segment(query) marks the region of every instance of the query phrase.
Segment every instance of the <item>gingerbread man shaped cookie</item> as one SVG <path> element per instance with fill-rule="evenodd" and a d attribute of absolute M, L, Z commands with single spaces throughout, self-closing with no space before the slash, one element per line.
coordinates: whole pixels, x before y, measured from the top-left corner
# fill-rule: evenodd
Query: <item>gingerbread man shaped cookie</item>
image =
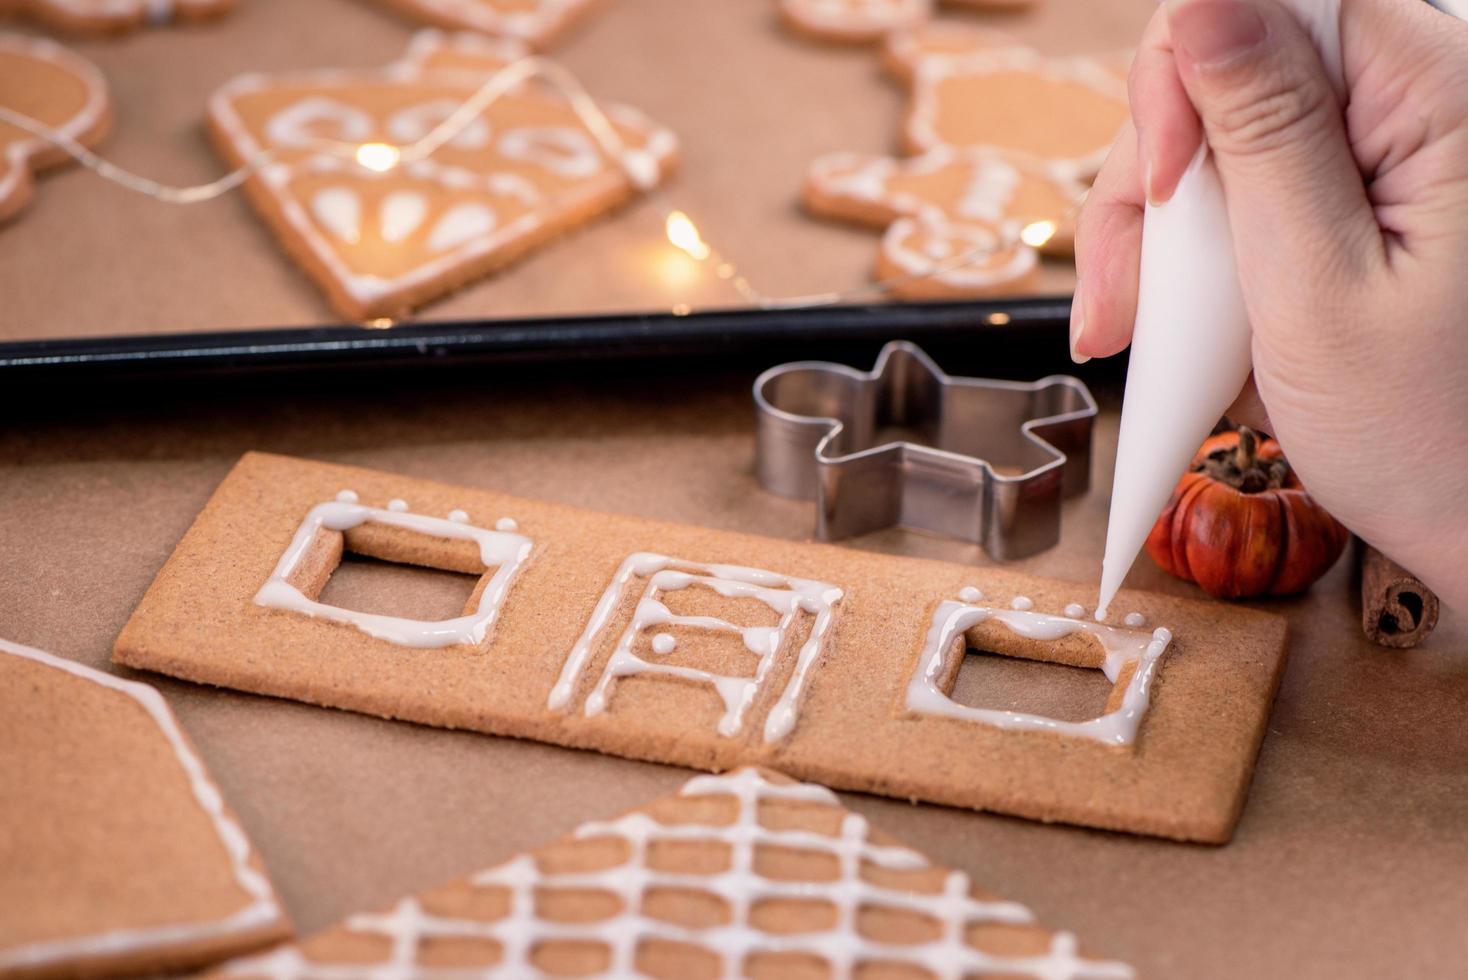
<path fill-rule="evenodd" d="M 1052 57 L 1008 40 L 994 32 L 939 25 L 929 25 L 893 35 L 886 43 L 884 61 L 895 76 L 911 85 L 911 99 L 901 132 L 903 147 L 915 154 L 943 146 L 996 149 L 1047 165 L 1065 177 L 1084 181 L 1093 178 L 1129 114 L 1125 80 L 1118 72 L 1118 57 Z"/>
<path fill-rule="evenodd" d="M 110 128 L 111 112 L 107 87 L 99 71 L 89 62 L 50 41 L 11 34 L 0 34 L 0 105 L 55 131 L 59 136 L 90 148 L 100 142 Z M 0 223 L 14 216 L 30 199 L 34 191 L 34 173 L 70 160 L 63 149 L 16 125 L 0 119 Z"/>
<path fill-rule="evenodd" d="M 372 170 L 340 150 L 375 143 L 407 147 L 423 137 L 475 93 L 492 73 L 526 54 L 518 42 L 426 31 L 416 34 L 405 59 L 380 71 L 327 71 L 235 78 L 213 97 L 210 107 L 211 130 L 223 155 L 235 166 L 270 150 L 275 156 L 245 183 L 250 199 L 287 250 L 321 286 L 336 311 L 353 319 L 395 317 L 509 263 L 546 240 L 661 182 L 674 166 L 678 146 L 673 135 L 633 109 L 615 106 L 606 109 L 620 147 L 615 157 L 584 124 L 568 102 L 550 88 L 527 82 L 505 95 L 428 157 Z"/>
<path fill-rule="evenodd" d="M 58 30 L 82 33 L 127 31 L 146 24 L 160 24 L 197 21 L 220 16 L 233 8 L 238 0 L 0 0 L 0 14 L 12 9 L 27 14 L 49 27 Z"/>
<path fill-rule="evenodd" d="M 803 196 L 805 207 L 814 214 L 883 229 L 902 216 L 958 224 L 1019 222 L 1022 229 L 1048 223 L 1027 237 L 1046 255 L 1070 256 L 1074 248 L 1074 211 L 1085 190 L 1082 184 L 1040 163 L 1026 161 L 994 150 L 953 148 L 944 146 L 914 157 L 900 158 L 837 152 L 815 160 L 808 171 Z"/>

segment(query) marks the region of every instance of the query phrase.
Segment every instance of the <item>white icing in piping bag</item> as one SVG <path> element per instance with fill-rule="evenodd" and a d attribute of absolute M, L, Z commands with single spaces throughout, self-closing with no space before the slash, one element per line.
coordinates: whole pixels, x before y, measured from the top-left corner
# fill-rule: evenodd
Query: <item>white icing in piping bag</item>
<path fill-rule="evenodd" d="M 1240 392 L 1251 370 L 1251 333 L 1238 276 L 1232 237 L 1219 173 L 1205 140 L 1166 205 L 1145 207 L 1140 267 L 1139 299 L 1124 398 L 1096 620 L 1101 622 L 1182 473 L 1223 413 Z M 1339 95 L 1344 93 L 1338 0 L 1284 0 L 1317 45 L 1327 74 Z"/>

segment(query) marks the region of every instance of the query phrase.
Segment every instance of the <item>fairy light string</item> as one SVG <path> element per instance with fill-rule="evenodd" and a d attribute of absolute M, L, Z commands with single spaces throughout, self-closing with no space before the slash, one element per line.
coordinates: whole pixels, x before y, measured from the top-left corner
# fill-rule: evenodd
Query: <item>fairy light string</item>
<path fill-rule="evenodd" d="M 989 245 L 975 245 L 935 262 L 926 271 L 890 277 L 849 289 L 783 297 L 770 296 L 759 290 L 739 269 L 737 265 L 707 241 L 689 214 L 673 205 L 657 184 L 656 164 L 646 155 L 628 147 L 610 118 L 572 72 L 558 63 L 530 54 L 498 68 L 464 101 L 418 140 L 399 145 L 375 141 L 361 143 L 314 137 L 303 147 L 336 156 L 378 173 L 387 173 L 398 166 L 427 158 L 460 134 L 498 100 L 534 78 L 547 83 L 562 96 L 607 157 L 616 162 L 662 216 L 666 240 L 689 257 L 711 267 L 716 277 L 727 282 L 745 301 L 761 309 L 794 309 L 827 306 L 880 296 L 901 285 L 958 270 L 1019 244 L 1037 248 L 1054 236 L 1060 224 L 1076 216 L 1084 199 L 1084 194 L 1057 220 L 1031 222 L 1016 233 L 1006 232 Z M 277 161 L 284 151 L 298 156 L 303 146 L 269 147 L 217 179 L 197 185 L 179 186 L 165 184 L 116 165 L 67 135 L 7 106 L 0 105 L 0 120 L 54 146 L 97 175 L 128 190 L 170 204 L 186 205 L 210 201 L 236 189 L 256 172 Z M 681 315 L 692 311 L 680 302 L 672 311 Z"/>

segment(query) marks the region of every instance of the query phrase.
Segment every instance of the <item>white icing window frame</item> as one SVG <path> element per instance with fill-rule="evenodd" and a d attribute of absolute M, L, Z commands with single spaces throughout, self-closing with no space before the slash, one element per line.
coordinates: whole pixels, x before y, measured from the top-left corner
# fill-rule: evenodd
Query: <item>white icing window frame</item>
<path fill-rule="evenodd" d="M 461 521 L 428 516 L 397 509 L 383 509 L 341 499 L 315 505 L 306 515 L 272 573 L 253 598 L 257 605 L 350 625 L 373 637 L 402 646 L 426 648 L 482 644 L 490 633 L 514 579 L 530 554 L 534 542 L 525 535 L 483 528 Z M 486 571 L 496 569 L 482 589 L 476 608 L 465 615 L 443 620 L 422 620 L 349 610 L 308 597 L 289 581 L 307 554 L 318 533 L 323 530 L 343 532 L 367 523 L 400 528 L 435 538 L 476 542 Z"/>
<path fill-rule="evenodd" d="M 1162 627 L 1151 632 L 1114 627 L 1081 619 L 1022 610 L 997 608 L 947 599 L 937 606 L 905 695 L 907 716 L 940 716 L 1012 731 L 1040 731 L 1089 739 L 1119 747 L 1132 747 L 1149 704 L 1157 669 L 1173 638 L 1169 630 Z M 955 701 L 939 686 L 939 678 L 956 675 L 951 657 L 965 657 L 968 646 L 954 644 L 971 628 L 987 621 L 995 621 L 1028 638 L 1053 641 L 1082 631 L 1096 638 L 1106 655 L 1100 670 L 1114 683 L 1131 667 L 1118 708 L 1086 721 L 1068 722 L 1033 713 L 968 706 Z"/>
<path fill-rule="evenodd" d="M 637 606 L 587 698 L 583 711 L 589 717 L 606 711 L 617 679 L 637 672 L 667 676 L 712 686 L 726 706 L 716 731 L 723 737 L 734 737 L 744 729 L 747 713 L 762 693 L 767 679 L 800 611 L 814 616 L 810 631 L 795 658 L 793 673 L 764 721 L 763 736 L 765 742 L 780 742 L 792 732 L 810 675 L 820 656 L 844 592 L 831 584 L 741 566 L 693 562 L 648 552 L 637 552 L 625 559 L 598 603 L 586 627 L 566 659 L 559 678 L 548 699 L 549 709 L 567 709 L 604 631 L 624 601 L 627 588 L 634 578 L 647 580 Z M 749 649 L 761 659 L 753 676 L 728 675 L 649 660 L 632 651 L 637 637 L 654 625 L 681 625 L 742 634 Z M 672 615 L 658 598 L 662 593 L 692 585 L 703 585 L 724 596 L 757 598 L 783 614 L 776 627 L 742 627 L 716 618 Z M 751 634 L 763 634 L 763 642 L 751 642 Z"/>

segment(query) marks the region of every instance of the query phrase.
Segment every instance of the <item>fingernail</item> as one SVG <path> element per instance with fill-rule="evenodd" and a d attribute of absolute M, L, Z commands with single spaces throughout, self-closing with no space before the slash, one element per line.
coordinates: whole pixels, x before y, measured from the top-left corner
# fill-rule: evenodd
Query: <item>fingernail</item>
<path fill-rule="evenodd" d="M 1078 353 L 1077 346 L 1084 330 L 1084 312 L 1079 281 L 1078 279 L 1072 305 L 1069 335 L 1070 356 L 1075 364 L 1082 364 L 1090 360 L 1090 356 Z"/>
<path fill-rule="evenodd" d="M 1168 0 L 1170 33 L 1174 44 L 1182 49 L 1190 60 L 1201 66 L 1218 66 L 1239 58 L 1263 43 L 1268 35 L 1267 25 L 1252 3 L 1235 0 Z"/>

